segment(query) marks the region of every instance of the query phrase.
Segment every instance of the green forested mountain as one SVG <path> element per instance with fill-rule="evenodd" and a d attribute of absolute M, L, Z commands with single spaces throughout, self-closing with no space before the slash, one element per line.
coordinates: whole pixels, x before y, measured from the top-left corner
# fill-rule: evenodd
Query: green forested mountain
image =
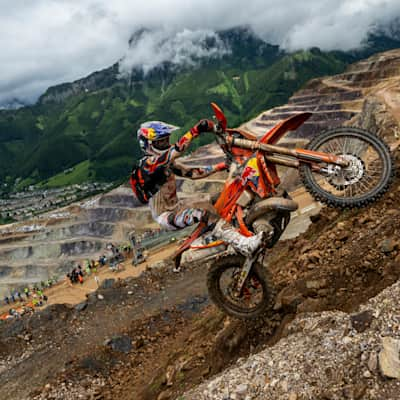
<path fill-rule="evenodd" d="M 179 68 L 165 63 L 144 76 L 140 70 L 133 71 L 129 77 L 119 78 L 117 65 L 95 73 L 78 81 L 55 86 L 46 91 L 35 105 L 14 110 L 0 110 L 0 182 L 13 183 L 18 177 L 21 185 L 42 182 L 70 167 L 76 166 L 75 177 L 76 181 L 91 180 L 117 180 L 129 175 L 131 163 L 141 155 L 135 133 L 140 122 L 152 119 L 163 120 L 187 128 L 199 119 L 211 116 L 210 101 L 218 103 L 226 113 L 230 126 L 234 126 L 269 108 L 286 102 L 289 96 L 312 77 L 340 73 L 348 64 L 374 52 L 374 46 L 380 50 L 397 47 L 399 42 L 373 38 L 364 50 L 350 53 L 336 52 L 325 52 L 315 49 L 288 54 L 282 51 L 276 46 L 268 45 L 243 28 L 219 33 L 220 37 L 232 51 L 218 59 L 200 60 L 196 67 Z M 208 138 L 201 138 L 197 144 L 204 142 Z"/>

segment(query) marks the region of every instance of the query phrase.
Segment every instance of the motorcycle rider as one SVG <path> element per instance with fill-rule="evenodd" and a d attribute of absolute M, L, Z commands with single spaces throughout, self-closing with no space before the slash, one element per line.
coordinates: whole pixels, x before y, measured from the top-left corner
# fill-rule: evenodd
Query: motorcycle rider
<path fill-rule="evenodd" d="M 175 161 L 182 155 L 192 141 L 202 133 L 214 131 L 214 123 L 209 120 L 203 119 L 182 136 L 175 144 L 171 145 L 169 141 L 171 133 L 180 128 L 160 121 L 150 121 L 142 123 L 137 132 L 138 141 L 145 155 L 133 169 L 130 180 L 134 194 L 143 203 L 149 203 L 153 218 L 163 228 L 167 230 L 175 230 L 184 228 L 209 218 L 206 210 L 188 205 L 177 198 L 176 175 L 196 179 L 204 178 L 212 174 L 229 168 L 229 163 L 224 162 L 211 166 L 190 168 L 184 167 Z M 248 237 L 243 236 L 225 221 L 221 219 L 217 224 L 213 232 L 214 236 L 232 245 L 236 251 L 245 256 L 250 256 L 260 245 L 263 239 L 262 232 L 254 236 Z"/>

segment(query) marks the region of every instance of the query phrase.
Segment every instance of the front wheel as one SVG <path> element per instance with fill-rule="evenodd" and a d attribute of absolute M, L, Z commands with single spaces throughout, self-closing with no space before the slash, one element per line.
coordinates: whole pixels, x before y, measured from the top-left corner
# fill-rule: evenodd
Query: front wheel
<path fill-rule="evenodd" d="M 307 190 L 313 195 L 315 199 L 334 207 L 351 208 L 364 206 L 376 200 L 387 190 L 394 172 L 392 160 L 388 146 L 378 137 L 370 132 L 358 128 L 342 127 L 327 131 L 316 137 L 306 146 L 308 150 L 334 154 L 349 160 L 349 166 L 344 168 L 326 164 L 324 174 L 316 171 L 307 163 L 300 166 L 300 175 Z"/>
<path fill-rule="evenodd" d="M 248 318 L 255 318 L 266 312 L 270 304 L 270 290 L 268 282 L 267 273 L 264 267 L 258 261 L 254 264 L 246 280 L 241 294 L 237 296 L 235 290 L 236 284 L 240 276 L 244 262 L 244 258 L 237 255 L 225 257 L 213 263 L 208 272 L 207 277 L 207 283 L 209 295 L 212 301 L 224 312 L 234 317 L 243 319 Z"/>

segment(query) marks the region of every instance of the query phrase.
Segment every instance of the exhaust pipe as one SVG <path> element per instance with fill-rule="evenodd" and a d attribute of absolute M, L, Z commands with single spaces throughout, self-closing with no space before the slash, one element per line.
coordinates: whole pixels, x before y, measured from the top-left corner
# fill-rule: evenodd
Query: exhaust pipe
<path fill-rule="evenodd" d="M 298 210 L 298 203 L 290 199 L 279 197 L 273 197 L 261 201 L 257 203 L 250 209 L 247 217 L 246 218 L 246 224 L 250 225 L 257 219 L 268 212 L 273 211 L 279 211 L 292 212 Z"/>

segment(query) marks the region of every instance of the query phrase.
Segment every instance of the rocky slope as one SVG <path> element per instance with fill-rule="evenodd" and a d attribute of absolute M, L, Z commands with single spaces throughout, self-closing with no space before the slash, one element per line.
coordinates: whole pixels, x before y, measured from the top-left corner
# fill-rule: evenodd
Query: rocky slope
<path fill-rule="evenodd" d="M 185 399 L 201 400 L 218 399 L 290 399 L 400 399 L 400 305 L 398 301 L 400 294 L 400 281 L 397 282 L 350 314 L 338 311 L 329 311 L 321 313 L 302 313 L 284 329 L 287 337 L 281 339 L 277 344 L 245 359 L 238 360 L 235 366 L 217 378 L 184 395 Z"/>
<path fill-rule="evenodd" d="M 400 284 L 400 240 L 398 203 L 400 199 L 400 188 L 398 178 L 390 193 L 382 200 L 368 209 L 343 213 L 332 210 L 325 210 L 314 220 L 314 224 L 304 236 L 292 241 L 281 243 L 275 248 L 268 264 L 275 282 L 281 289 L 276 299 L 274 310 L 293 314 L 285 316 L 287 324 L 282 323 L 279 340 L 275 345 L 269 346 L 247 358 L 238 360 L 235 366 L 214 379 L 185 394 L 185 399 L 328 399 L 385 399 L 396 400 L 400 398 L 400 310 L 399 306 Z"/>

